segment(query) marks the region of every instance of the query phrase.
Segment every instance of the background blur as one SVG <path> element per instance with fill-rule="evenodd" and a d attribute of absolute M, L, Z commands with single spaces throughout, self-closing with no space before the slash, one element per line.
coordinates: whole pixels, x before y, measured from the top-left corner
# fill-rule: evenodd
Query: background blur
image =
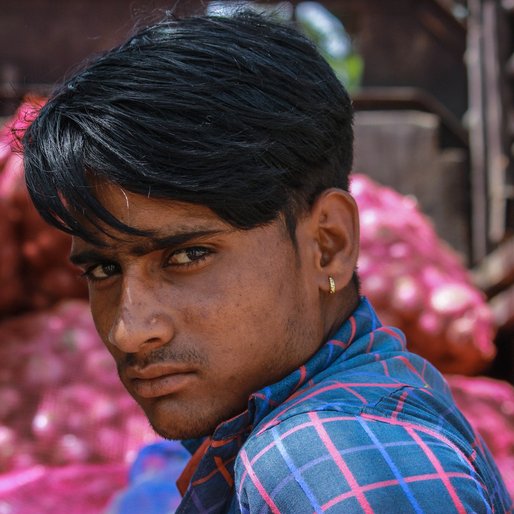
<path fill-rule="evenodd" d="M 230 15 L 235 9 L 252 8 L 297 24 L 316 44 L 351 94 L 355 108 L 356 153 L 353 192 L 361 209 L 362 255 L 359 264 L 363 286 L 385 321 L 398 325 L 406 332 L 412 349 L 430 359 L 448 378 L 458 401 L 492 446 L 510 488 L 514 491 L 514 255 L 514 0 L 329 0 L 317 2 L 281 1 L 129 0 L 0 0 L 0 479 L 0 514 L 31 514 L 29 507 L 17 507 L 13 499 L 2 501 L 2 491 L 16 492 L 12 482 L 2 482 L 2 472 L 33 470 L 24 483 L 36 483 L 40 478 L 31 466 L 120 463 L 118 481 L 106 490 L 126 484 L 122 474 L 140 446 L 153 438 L 142 426 L 139 412 L 125 400 L 88 317 L 85 288 L 65 261 L 69 240 L 45 226 L 31 208 L 23 188 L 22 163 L 9 139 L 11 126 L 23 127 L 25 106 L 43 102 L 55 83 L 72 73 L 81 62 L 119 43 L 137 27 L 158 19 L 167 11 L 179 16 L 206 12 Z M 78 404 L 89 414 L 88 419 L 67 419 Z M 102 441 L 87 438 L 100 427 L 104 429 Z M 108 494 L 97 492 L 99 506 Z M 47 512 L 38 504 L 37 514 Z"/>

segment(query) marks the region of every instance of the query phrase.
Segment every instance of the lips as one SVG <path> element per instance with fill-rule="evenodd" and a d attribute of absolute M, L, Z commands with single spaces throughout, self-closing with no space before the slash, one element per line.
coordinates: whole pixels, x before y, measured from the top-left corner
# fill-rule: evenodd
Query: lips
<path fill-rule="evenodd" d="M 191 370 L 160 365 L 152 365 L 144 368 L 138 368 L 132 367 L 127 369 L 126 375 L 135 394 L 143 398 L 156 398 L 172 394 L 177 392 L 187 385 L 194 375 Z"/>

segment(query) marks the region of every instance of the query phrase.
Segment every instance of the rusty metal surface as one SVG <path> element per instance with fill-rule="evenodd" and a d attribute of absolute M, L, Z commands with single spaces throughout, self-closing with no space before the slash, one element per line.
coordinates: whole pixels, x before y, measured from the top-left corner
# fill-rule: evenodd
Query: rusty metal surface
<path fill-rule="evenodd" d="M 345 23 L 365 61 L 364 85 L 370 87 L 415 87 L 426 90 L 457 117 L 461 117 L 467 107 L 466 69 L 463 60 L 466 44 L 464 27 L 438 2 L 430 0 L 325 0 L 325 4 Z M 0 7 L 0 81 L 8 74 L 15 80 L 4 80 L 4 93 L 9 84 L 16 84 L 18 89 L 27 89 L 34 84 L 53 84 L 88 56 L 115 45 L 131 30 L 136 20 L 150 18 L 163 9 L 174 9 L 179 14 L 202 11 L 207 2 L 202 0 L 110 0 L 2 0 Z"/>
<path fill-rule="evenodd" d="M 51 0 L 3 0 L 0 4 L 0 95 L 5 100 L 0 105 L 0 115 L 8 114 L 26 91 L 45 91 L 89 56 L 99 53 L 115 45 L 124 39 L 133 29 L 138 20 L 151 20 L 161 16 L 162 11 L 176 6 L 175 12 L 179 14 L 196 10 L 202 5 L 201 0 L 176 1 L 164 0 L 68 0 L 55 1 Z"/>
<path fill-rule="evenodd" d="M 457 117 L 462 117 L 467 108 L 467 77 L 464 56 L 466 49 L 466 27 L 456 20 L 440 3 L 433 0 L 337 0 L 328 0 L 324 3 L 344 22 L 353 37 L 358 51 L 363 55 L 365 62 L 363 85 L 367 87 L 412 87 L 426 90 Z"/>
<path fill-rule="evenodd" d="M 440 118 L 441 126 L 441 147 L 452 147 L 467 148 L 469 143 L 468 132 L 459 118 L 455 115 L 434 97 L 425 90 L 411 87 L 365 87 L 355 93 L 353 97 L 354 106 L 357 111 L 378 110 L 418 110 L 435 114 Z"/>
<path fill-rule="evenodd" d="M 512 216 L 512 189 L 514 169 L 513 146 L 514 136 L 512 122 L 514 111 L 512 79 L 508 78 L 509 60 L 514 49 L 513 42 L 514 19 L 509 25 L 508 14 L 496 0 L 469 0 L 468 5 L 470 12 L 468 23 L 468 64 L 470 100 L 469 118 L 473 217 L 473 253 L 475 263 L 484 258 L 493 248 L 514 233 L 514 220 Z"/>

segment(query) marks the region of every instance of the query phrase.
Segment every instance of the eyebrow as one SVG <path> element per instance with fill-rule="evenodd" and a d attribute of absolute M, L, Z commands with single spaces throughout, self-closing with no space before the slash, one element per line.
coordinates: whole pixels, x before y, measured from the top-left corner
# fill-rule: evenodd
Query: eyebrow
<path fill-rule="evenodd" d="M 194 239 L 215 235 L 225 231 L 222 230 L 195 230 L 197 231 L 183 232 L 163 237 L 151 237 L 141 244 L 136 244 L 129 249 L 129 254 L 135 256 L 142 256 L 155 251 L 184 244 Z M 107 254 L 95 249 L 89 249 L 70 254 L 69 259 L 73 264 L 78 265 L 84 264 L 101 260 L 105 260 L 109 258 Z"/>

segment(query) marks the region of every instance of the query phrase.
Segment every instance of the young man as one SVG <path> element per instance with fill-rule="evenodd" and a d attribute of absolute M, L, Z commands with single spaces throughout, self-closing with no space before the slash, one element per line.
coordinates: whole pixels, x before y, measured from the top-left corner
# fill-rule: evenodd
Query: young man
<path fill-rule="evenodd" d="M 366 299 L 360 298 L 356 273 L 359 233 L 357 208 L 347 191 L 352 159 L 352 109 L 347 93 L 312 45 L 292 29 L 249 14 L 230 18 L 208 17 L 164 21 L 146 29 L 94 61 L 55 92 L 24 138 L 27 182 L 35 204 L 48 221 L 73 235 L 72 261 L 82 268 L 89 283 L 91 308 L 98 331 L 116 362 L 121 381 L 145 412 L 154 429 L 165 438 L 182 439 L 194 455 L 179 481 L 184 497 L 179 512 L 361 512 L 510 513 L 511 502 L 488 451 L 457 410 L 441 375 L 424 360 L 406 351 L 402 333 L 381 325 Z"/>

